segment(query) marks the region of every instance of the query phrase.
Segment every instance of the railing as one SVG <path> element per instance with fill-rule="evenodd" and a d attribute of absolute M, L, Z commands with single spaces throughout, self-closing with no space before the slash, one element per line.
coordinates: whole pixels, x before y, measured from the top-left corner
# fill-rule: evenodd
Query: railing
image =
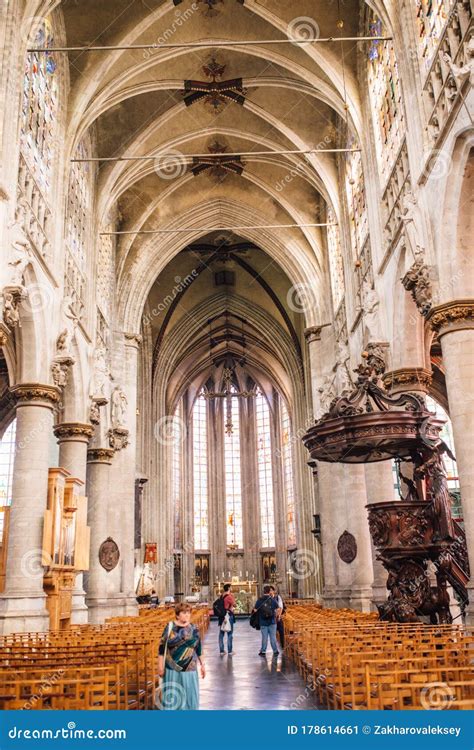
<path fill-rule="evenodd" d="M 24 224 L 24 229 L 32 245 L 39 255 L 46 259 L 50 258 L 51 252 L 51 246 L 49 237 L 52 221 L 52 214 L 43 197 L 42 193 L 31 172 L 23 156 L 24 155 L 20 155 L 20 160 L 18 182 L 18 202 L 21 203 L 25 211 Z"/>
<path fill-rule="evenodd" d="M 455 4 L 446 27 L 441 37 L 425 82 L 423 88 L 423 96 L 429 140 L 433 146 L 442 136 L 451 113 L 462 97 L 465 80 L 469 79 L 469 74 L 464 81 L 456 81 L 450 66 L 443 56 L 448 53 L 452 63 L 460 69 L 469 63 L 467 45 L 474 32 L 472 17 L 472 2 L 468 0 L 462 0 Z"/>
<path fill-rule="evenodd" d="M 404 139 L 382 197 L 382 202 L 385 216 L 384 237 L 385 255 L 390 251 L 397 236 L 402 223 L 402 204 L 404 195 L 406 190 L 410 185 L 410 175 L 406 139 Z"/>

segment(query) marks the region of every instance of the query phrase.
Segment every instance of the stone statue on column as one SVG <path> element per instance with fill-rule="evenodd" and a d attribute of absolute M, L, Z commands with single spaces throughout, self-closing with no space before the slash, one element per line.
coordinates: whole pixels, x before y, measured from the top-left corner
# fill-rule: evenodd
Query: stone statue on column
<path fill-rule="evenodd" d="M 111 397 L 111 420 L 113 429 L 125 427 L 128 404 L 127 396 L 119 386 L 116 386 L 113 391 Z"/>
<path fill-rule="evenodd" d="M 401 218 L 403 223 L 407 244 L 414 258 L 416 258 L 417 246 L 422 242 L 423 234 L 423 221 L 420 207 L 416 198 L 411 188 L 407 188 L 401 200 Z"/>
<path fill-rule="evenodd" d="M 77 315 L 73 312 L 72 305 L 72 298 L 67 295 L 62 299 L 61 310 L 61 325 L 65 325 L 58 338 L 56 346 L 58 356 L 63 356 L 71 352 L 72 343 L 75 338 L 76 329 L 79 321 Z"/>
<path fill-rule="evenodd" d="M 362 287 L 360 295 L 361 301 L 359 309 L 362 314 L 368 341 L 380 341 L 382 337 L 381 335 L 380 312 L 380 304 L 377 292 L 372 287 L 370 281 L 366 278 L 362 283 Z"/>
<path fill-rule="evenodd" d="M 321 413 L 318 417 L 330 410 L 329 409 L 332 402 L 336 396 L 335 382 L 335 376 L 331 377 L 330 375 L 325 375 L 320 388 L 317 389 L 320 395 L 320 409 Z"/>
<path fill-rule="evenodd" d="M 350 354 L 348 345 L 342 341 L 338 341 L 336 344 L 336 380 L 338 387 L 338 393 L 342 393 L 344 391 L 353 389 L 353 384 L 349 368 Z"/>

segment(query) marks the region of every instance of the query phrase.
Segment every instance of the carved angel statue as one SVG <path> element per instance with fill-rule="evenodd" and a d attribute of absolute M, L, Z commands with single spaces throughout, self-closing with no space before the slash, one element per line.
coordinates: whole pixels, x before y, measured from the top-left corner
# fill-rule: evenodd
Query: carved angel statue
<path fill-rule="evenodd" d="M 381 339 L 381 329 L 379 313 L 379 308 L 380 304 L 377 292 L 373 289 L 369 280 L 366 278 L 363 282 L 361 292 L 361 303 L 359 309 L 362 313 L 369 341 L 376 341 Z"/>
<path fill-rule="evenodd" d="M 338 385 L 338 391 L 341 392 L 353 389 L 353 384 L 350 372 L 349 364 L 350 360 L 350 353 L 347 344 L 339 340 L 336 345 L 336 377 Z"/>
<path fill-rule="evenodd" d="M 320 395 L 320 410 L 321 414 L 325 414 L 329 409 L 332 402 L 336 396 L 336 391 L 334 382 L 335 378 L 328 375 L 326 375 L 323 380 L 322 384 L 318 391 Z"/>
<path fill-rule="evenodd" d="M 99 396 L 105 396 L 105 386 L 109 376 L 107 361 L 107 355 L 106 350 L 102 345 L 96 348 L 94 355 L 94 372 L 93 385 L 94 395 Z"/>
<path fill-rule="evenodd" d="M 412 190 L 408 188 L 402 198 L 401 205 L 401 217 L 405 230 L 405 234 L 409 248 L 416 260 L 417 249 L 419 246 L 419 242 L 422 237 L 422 227 L 423 227 L 421 211 L 416 198 Z"/>
<path fill-rule="evenodd" d="M 57 340 L 57 344 L 56 345 L 58 354 L 63 355 L 70 352 L 72 342 L 75 337 L 75 333 L 78 323 L 78 318 L 72 309 L 72 298 L 68 295 L 63 297 L 61 305 L 61 320 L 65 327 L 61 332 Z"/>
<path fill-rule="evenodd" d="M 4 292 L 3 299 L 3 318 L 6 325 L 11 329 L 15 328 L 17 325 L 21 325 L 19 313 L 17 307 L 17 300 L 12 293 L 8 292 Z"/>
<path fill-rule="evenodd" d="M 24 275 L 26 268 L 31 260 L 30 252 L 31 250 L 31 243 L 24 229 L 25 217 L 25 207 L 21 201 L 17 209 L 17 219 L 8 223 L 9 237 L 12 250 L 12 257 L 8 264 L 11 269 L 11 276 L 8 284 L 14 286 L 24 286 Z"/>
<path fill-rule="evenodd" d="M 113 391 L 111 397 L 111 419 L 113 428 L 124 427 L 127 413 L 128 401 L 126 396 L 122 389 L 118 386 L 116 386 Z"/>
<path fill-rule="evenodd" d="M 465 81 L 472 76 L 474 69 L 474 37 L 471 37 L 465 48 L 466 56 L 466 62 L 464 65 L 460 66 L 454 63 L 450 55 L 446 52 L 442 53 L 442 58 L 449 68 L 455 81 L 456 87 L 459 91 L 462 87 Z"/>

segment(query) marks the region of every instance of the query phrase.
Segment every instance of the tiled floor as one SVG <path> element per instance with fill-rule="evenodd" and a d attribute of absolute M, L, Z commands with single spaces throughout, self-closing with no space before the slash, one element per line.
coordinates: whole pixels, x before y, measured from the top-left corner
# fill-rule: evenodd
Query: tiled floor
<path fill-rule="evenodd" d="M 248 619 L 238 619 L 234 627 L 234 646 L 235 656 L 219 656 L 217 621 L 212 621 L 204 641 L 204 655 L 208 674 L 204 680 L 200 679 L 200 708 L 206 710 L 289 710 L 293 709 L 306 710 L 316 709 L 314 696 L 310 690 L 306 688 L 296 668 L 284 653 L 276 659 L 272 659 L 272 652 L 269 644 L 266 658 L 257 656 L 260 646 L 260 633 L 250 627 Z"/>

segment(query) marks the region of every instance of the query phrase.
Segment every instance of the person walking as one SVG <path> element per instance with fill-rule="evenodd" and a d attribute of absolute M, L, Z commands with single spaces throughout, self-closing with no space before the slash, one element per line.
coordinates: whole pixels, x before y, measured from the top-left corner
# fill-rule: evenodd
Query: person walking
<path fill-rule="evenodd" d="M 273 592 L 273 595 L 278 604 L 278 606 L 281 612 L 276 621 L 277 631 L 279 638 L 281 649 L 284 649 L 285 636 L 284 633 L 284 625 L 283 618 L 286 608 L 282 598 L 274 586 L 270 586 Z"/>
<path fill-rule="evenodd" d="M 278 656 L 279 652 L 276 640 L 277 619 L 281 611 L 278 605 L 278 601 L 273 596 L 271 585 L 264 585 L 263 594 L 256 602 L 253 611 L 258 613 L 260 627 L 262 639 L 258 656 L 265 656 L 268 642 L 268 638 L 270 638 L 270 642 L 273 652 L 274 657 Z"/>
<path fill-rule="evenodd" d="M 233 635 L 235 620 L 235 612 L 236 602 L 232 593 L 231 584 L 226 582 L 223 589 L 223 593 L 219 599 L 214 604 L 214 611 L 218 618 L 219 634 L 219 648 L 221 657 L 225 654 L 224 639 L 225 634 L 227 631 L 227 652 L 229 656 L 233 656 Z"/>
<path fill-rule="evenodd" d="M 159 707 L 163 710 L 199 710 L 199 692 L 198 663 L 202 678 L 206 675 L 205 665 L 203 660 L 201 639 L 198 627 L 191 623 L 191 606 L 186 603 L 180 603 L 175 606 L 175 620 L 168 623 L 163 632 L 159 648 L 158 669 L 158 675 L 163 678 Z"/>

